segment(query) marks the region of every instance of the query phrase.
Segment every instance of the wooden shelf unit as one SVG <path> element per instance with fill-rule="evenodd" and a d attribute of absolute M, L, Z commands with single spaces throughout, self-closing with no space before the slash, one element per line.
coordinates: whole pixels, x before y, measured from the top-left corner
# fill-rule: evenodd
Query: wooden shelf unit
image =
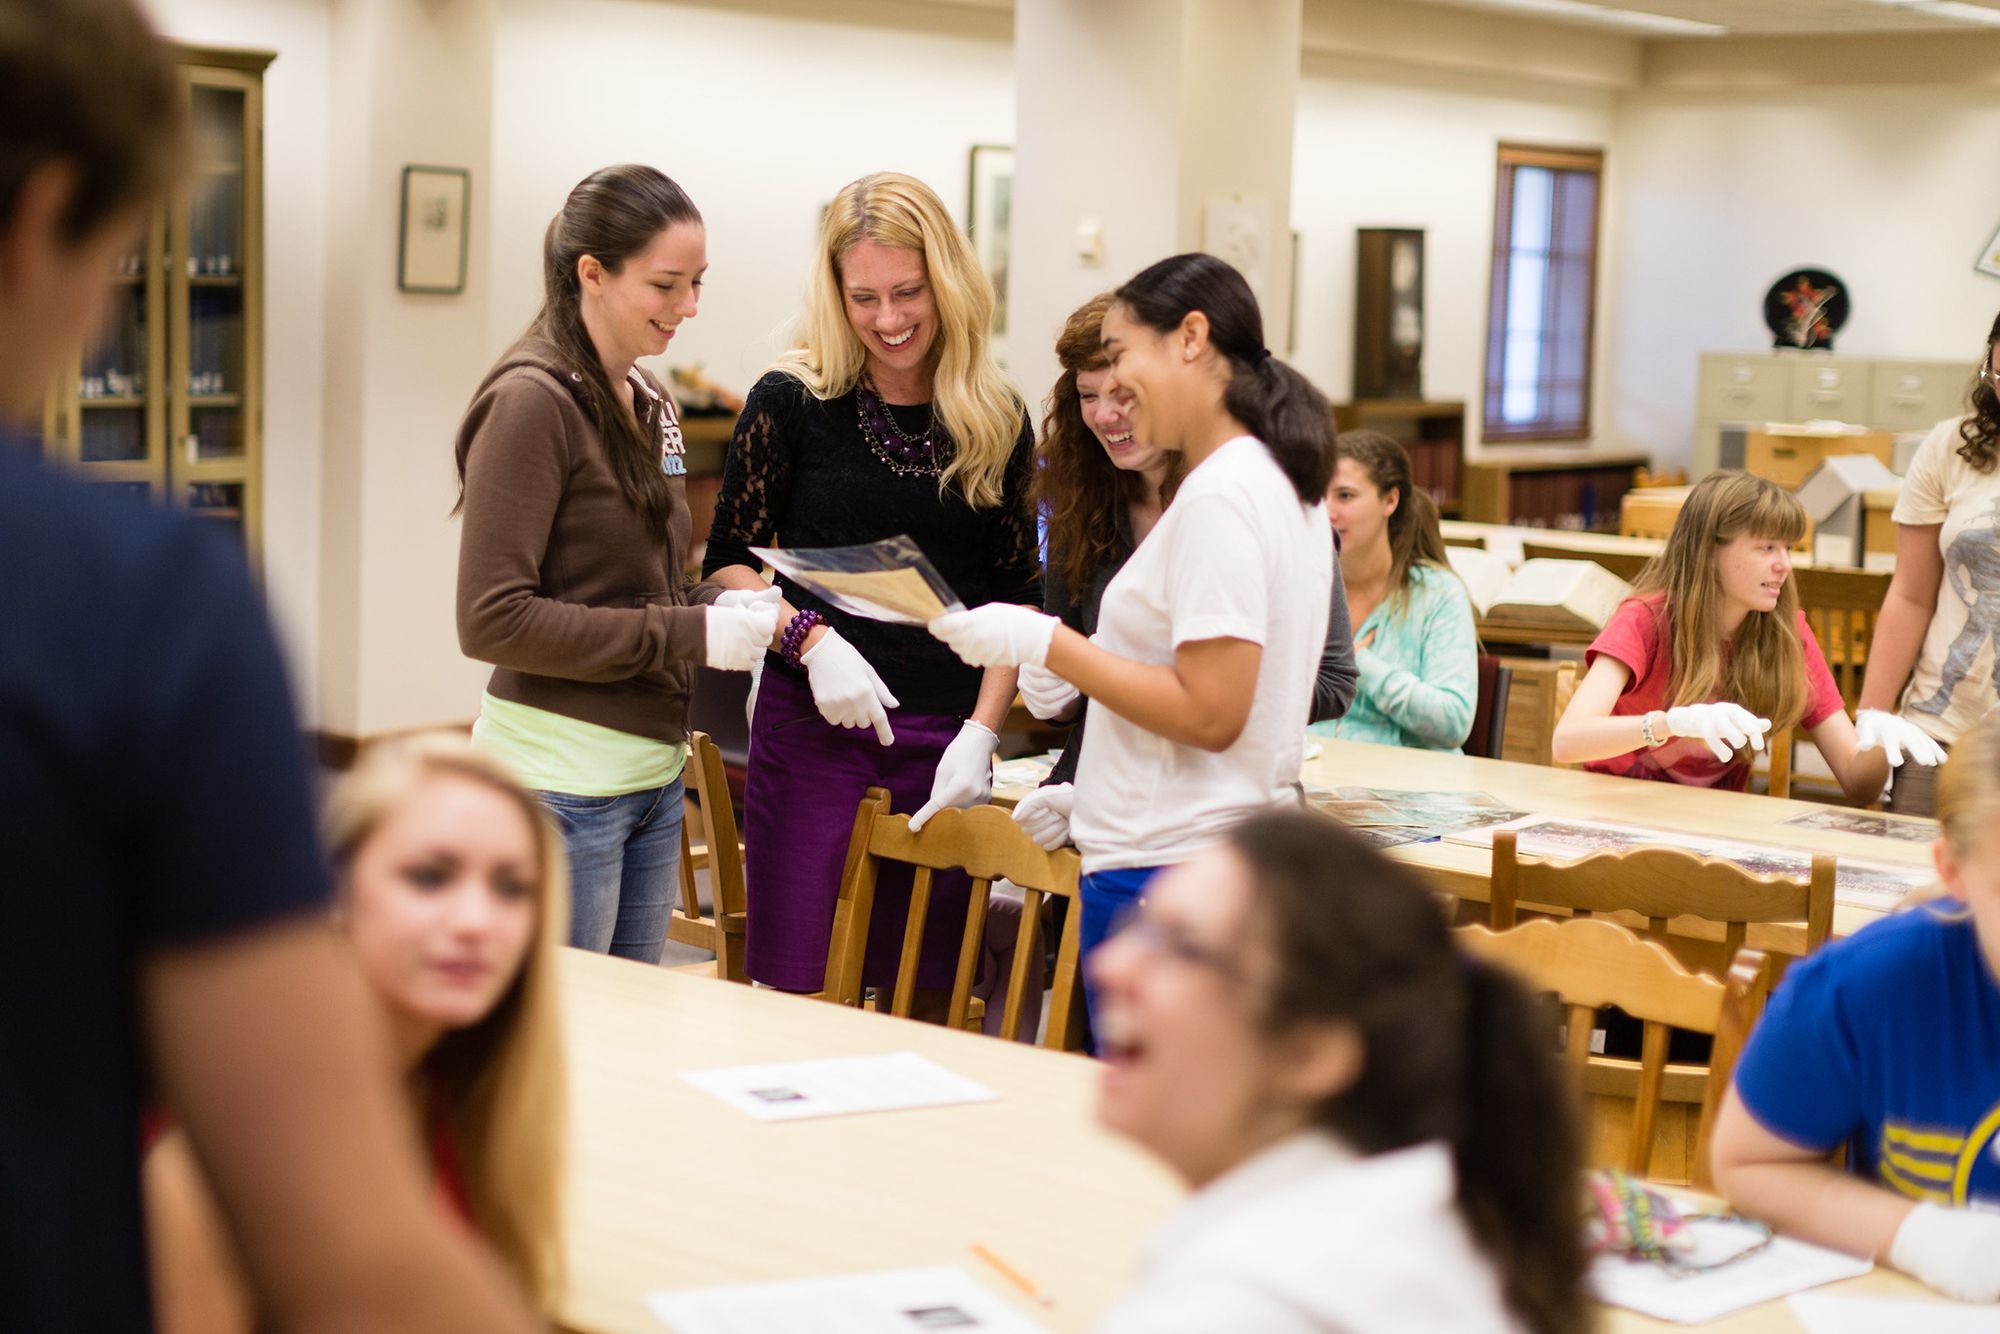
<path fill-rule="evenodd" d="M 1651 464 L 1650 456 L 1634 452 L 1582 454 L 1571 450 L 1494 450 L 1464 464 L 1464 518 L 1471 521 L 1516 526 L 1615 533 L 1619 530 L 1620 506 L 1624 494 L 1633 487 L 1635 469 Z"/>
<path fill-rule="evenodd" d="M 62 375 L 45 400 L 39 450 L 99 487 L 151 497 L 226 524 L 241 536 L 253 565 L 258 561 L 261 524 L 263 377 L 262 79 L 273 53 L 219 48 L 182 47 L 178 60 L 200 164 L 150 219 L 142 242 L 110 284 L 110 312 L 96 342 Z"/>
<path fill-rule="evenodd" d="M 1336 431 L 1370 429 L 1399 440 L 1410 457 L 1413 484 L 1428 491 L 1446 517 L 1457 517 L 1461 512 L 1464 490 L 1465 403 L 1456 401 L 1432 401 L 1409 399 L 1361 399 L 1333 406 Z"/>

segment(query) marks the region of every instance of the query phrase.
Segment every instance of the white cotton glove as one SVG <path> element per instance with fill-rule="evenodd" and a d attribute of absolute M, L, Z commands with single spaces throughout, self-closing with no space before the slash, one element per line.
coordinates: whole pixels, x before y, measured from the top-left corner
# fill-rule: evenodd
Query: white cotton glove
<path fill-rule="evenodd" d="M 990 799 L 992 783 L 992 759 L 998 745 L 998 735 L 978 721 L 967 720 L 944 752 L 936 770 L 930 800 L 910 818 L 910 830 L 918 832 L 939 810 L 985 804 Z"/>
<path fill-rule="evenodd" d="M 1937 766 L 1945 760 L 1945 753 L 1941 746 L 1919 727 L 1897 715 L 1874 709 L 1861 709 L 1856 713 L 1855 728 L 1859 751 L 1879 746 L 1883 751 L 1891 767 L 1899 767 L 1906 758 L 1922 766 Z"/>
<path fill-rule="evenodd" d="M 778 613 L 776 598 L 767 601 L 725 606 L 721 601 L 706 607 L 704 621 L 707 666 L 720 670 L 745 671 L 761 662 L 777 629 Z"/>
<path fill-rule="evenodd" d="M 964 661 L 974 667 L 1043 665 L 1059 620 L 1029 607 L 1004 603 L 991 603 L 965 611 L 944 614 L 932 620 L 926 627 Z"/>
<path fill-rule="evenodd" d="M 898 707 L 898 702 L 866 660 L 830 626 L 825 635 L 814 647 L 800 655 L 800 663 L 806 668 L 814 701 L 825 721 L 837 726 L 857 728 L 872 726 L 882 746 L 893 744 L 893 732 L 886 716 L 887 709 Z"/>
<path fill-rule="evenodd" d="M 1070 823 L 1075 801 L 1074 785 L 1069 782 L 1039 787 L 1015 806 L 1012 817 L 1040 848 L 1052 851 L 1068 844 Z"/>
<path fill-rule="evenodd" d="M 1733 758 L 1735 750 L 1746 745 L 1755 750 L 1763 750 L 1764 736 L 1771 728 L 1771 722 L 1734 703 L 1713 702 L 1680 706 L 1666 711 L 1668 727 L 1674 735 L 1701 739 L 1709 746 L 1719 761 L 1726 763 Z"/>
<path fill-rule="evenodd" d="M 1993 1303 L 2000 1300 L 2000 1215 L 1921 1202 L 1910 1212 L 1894 1236 L 1889 1263 L 1947 1297 L 1964 1302 Z"/>
<path fill-rule="evenodd" d="M 1019 670 L 1018 687 L 1022 701 L 1035 718 L 1045 721 L 1060 719 L 1081 697 L 1080 690 L 1044 666 L 1024 665 Z"/>

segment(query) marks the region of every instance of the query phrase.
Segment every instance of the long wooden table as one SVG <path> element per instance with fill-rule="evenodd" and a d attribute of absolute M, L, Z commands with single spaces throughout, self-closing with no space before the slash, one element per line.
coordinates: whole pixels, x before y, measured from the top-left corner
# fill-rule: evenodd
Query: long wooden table
<path fill-rule="evenodd" d="M 569 1228 L 570 1287 L 561 1322 L 589 1334 L 662 1334 L 644 1302 L 650 1292 L 718 1284 L 936 1265 L 959 1265 L 1057 1330 L 1087 1330 L 1131 1280 L 1141 1241 L 1181 1194 L 1178 1184 L 1150 1158 L 1095 1126 L 1096 1067 L 1090 1059 L 565 949 L 562 996 L 571 1081 Z M 889 1052 L 914 1050 L 999 1092 L 996 1102 L 775 1124 L 757 1122 L 682 1081 L 680 1072 L 739 1064 Z M 969 1251 L 980 1241 L 1037 1282 L 1056 1300 L 1049 1310 L 1031 1306 Z"/>
<path fill-rule="evenodd" d="M 1302 766 L 1301 779 L 1311 788 L 1359 786 L 1383 789 L 1443 791 L 1484 791 L 1525 812 L 1652 826 L 1875 861 L 1930 866 L 1930 844 L 1787 826 L 1781 822 L 1798 814 L 1851 808 L 1610 776 L 1585 771 L 1314 737 L 1319 752 Z M 1434 884 L 1465 900 L 1484 903 L 1490 897 L 1491 849 L 1440 841 L 1392 847 L 1386 855 L 1421 870 Z M 1752 927 L 1748 943 L 1788 954 L 1804 953 L 1802 927 Z M 1849 935 L 1882 914 L 1866 907 L 1836 906 L 1834 934 Z M 1678 919 L 1671 927 L 1675 934 L 1698 940 L 1721 940 L 1720 928 L 1694 919 Z M 994 799 L 1009 805 L 1031 789 L 996 786 Z"/>
<path fill-rule="evenodd" d="M 1088 1059 L 565 949 L 561 980 L 571 1085 L 568 1225 L 570 1282 L 560 1324 L 578 1334 L 662 1334 L 644 1303 L 653 1291 L 929 1265 L 958 1265 L 1056 1331 L 1086 1331 L 1130 1281 L 1145 1237 L 1180 1197 L 1180 1186 L 1150 1159 L 1096 1127 L 1092 1113 L 1097 1070 Z M 758 1123 L 683 1082 L 679 1072 L 742 1063 L 878 1053 L 913 1049 L 1000 1092 L 998 1102 L 781 1124 Z M 983 1242 L 1039 1283 L 1055 1301 L 1035 1308 L 970 1254 L 972 1242 Z M 1757 1334 L 1798 1329 L 1781 1302 L 1708 1326 L 1722 1334 Z M 1915 1298 L 1922 1290 L 1897 1274 L 1879 1271 L 1839 1286 L 1856 1295 Z M 1613 1334 L 1669 1328 L 1644 1317 L 1613 1311 L 1602 1326 Z"/>

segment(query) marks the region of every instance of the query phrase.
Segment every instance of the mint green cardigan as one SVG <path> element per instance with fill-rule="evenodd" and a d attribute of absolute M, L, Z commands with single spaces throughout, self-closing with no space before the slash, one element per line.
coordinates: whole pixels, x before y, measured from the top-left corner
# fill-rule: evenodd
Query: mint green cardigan
<path fill-rule="evenodd" d="M 1446 751 L 1459 749 L 1470 732 L 1477 695 L 1477 640 L 1471 603 L 1462 582 L 1448 570 L 1420 564 L 1411 570 L 1407 599 L 1385 598 L 1354 631 L 1359 681 L 1356 699 L 1343 718 L 1310 726 L 1310 732 L 1351 740 Z M 1373 639 L 1365 649 L 1359 645 L 1372 631 Z"/>

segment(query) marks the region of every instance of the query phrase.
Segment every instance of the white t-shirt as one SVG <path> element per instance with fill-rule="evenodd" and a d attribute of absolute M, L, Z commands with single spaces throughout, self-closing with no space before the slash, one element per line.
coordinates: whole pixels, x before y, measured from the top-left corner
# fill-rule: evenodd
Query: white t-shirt
<path fill-rule="evenodd" d="M 1944 565 L 1935 610 L 1901 703 L 1901 715 L 1944 744 L 1950 745 L 2000 701 L 1996 680 L 2000 675 L 2000 467 L 1982 474 L 1958 455 L 1960 417 L 1938 422 L 1914 454 L 1892 517 L 1897 524 L 1940 525 L 1939 546 Z"/>
<path fill-rule="evenodd" d="M 1112 580 L 1103 595 L 1096 641 L 1115 654 L 1140 663 L 1170 665 L 1180 644 L 1222 638 L 1247 640 L 1263 647 L 1251 713 L 1239 739 L 1221 754 L 1169 741 L 1092 702 L 1078 769 L 1071 833 L 1086 872 L 1169 865 L 1185 860 L 1244 817 L 1277 802 L 1294 801 L 1312 695 L 1329 616 L 1333 572 L 1331 532 L 1322 504 L 1304 505 L 1261 441 L 1243 435 L 1225 443 L 1187 476 L 1156 527 Z"/>
<path fill-rule="evenodd" d="M 1267 1149 L 1190 1196 L 1153 1236 L 1136 1284 L 1099 1323 L 1096 1334 L 1216 1334 L 1226 1330 L 1262 1334 L 1521 1334 L 1522 1324 L 1507 1307 L 1496 1268 L 1474 1240 L 1456 1203 L 1456 1175 L 1447 1145 L 1431 1142 L 1360 1158 L 1327 1133 L 1307 1129 Z"/>

